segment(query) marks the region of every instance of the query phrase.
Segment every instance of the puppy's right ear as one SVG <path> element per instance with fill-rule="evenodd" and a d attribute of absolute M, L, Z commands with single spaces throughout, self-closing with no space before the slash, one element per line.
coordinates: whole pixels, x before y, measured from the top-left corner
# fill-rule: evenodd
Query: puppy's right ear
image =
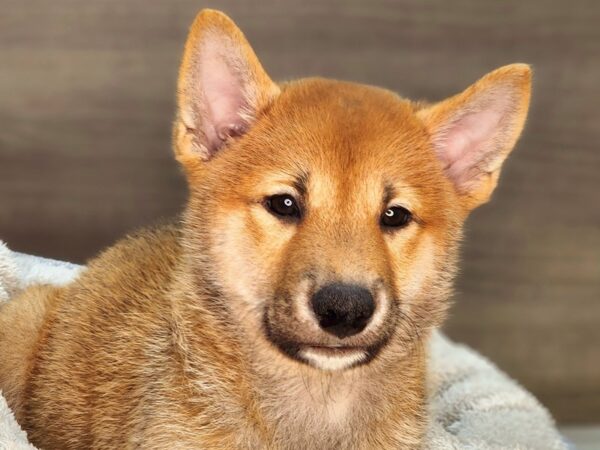
<path fill-rule="evenodd" d="M 244 36 L 231 19 L 219 11 L 205 9 L 199 13 L 191 27 L 185 48 L 179 74 L 177 95 L 178 109 L 174 132 L 174 143 L 177 159 L 183 163 L 210 159 L 232 140 L 244 134 L 262 109 L 270 103 L 279 93 L 279 88 L 267 75 Z"/>

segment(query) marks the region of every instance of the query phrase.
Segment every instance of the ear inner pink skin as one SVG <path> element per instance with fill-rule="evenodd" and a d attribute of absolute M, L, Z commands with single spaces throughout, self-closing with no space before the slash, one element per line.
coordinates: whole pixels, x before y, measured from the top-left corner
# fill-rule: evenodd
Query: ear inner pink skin
<path fill-rule="evenodd" d="M 444 113 L 444 117 L 432 127 L 432 138 L 435 150 L 444 166 L 445 171 L 459 192 L 466 193 L 475 188 L 482 176 L 498 170 L 508 152 L 514 144 L 516 120 L 519 113 L 518 108 L 519 98 L 513 90 L 517 88 L 510 85 L 499 86 L 495 85 L 471 94 L 451 111 Z"/>
<path fill-rule="evenodd" d="M 248 107 L 245 97 L 248 79 L 247 71 L 241 68 L 241 61 L 236 61 L 235 51 L 219 39 L 211 37 L 203 45 L 201 51 L 202 58 L 198 83 L 202 90 L 202 126 L 206 139 L 206 147 L 211 155 L 219 149 L 227 138 L 241 135 L 247 126 L 246 121 L 242 118 L 242 114 Z"/>
<path fill-rule="evenodd" d="M 439 155 L 445 164 L 447 174 L 459 189 L 465 188 L 480 175 L 481 163 L 494 156 L 494 135 L 503 116 L 502 111 L 497 111 L 492 109 L 464 115 L 453 124 L 444 139 L 444 151 Z"/>

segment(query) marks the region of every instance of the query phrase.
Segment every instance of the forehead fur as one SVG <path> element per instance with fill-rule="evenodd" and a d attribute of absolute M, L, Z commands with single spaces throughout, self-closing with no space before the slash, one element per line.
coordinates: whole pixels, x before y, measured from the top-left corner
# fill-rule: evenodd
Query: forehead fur
<path fill-rule="evenodd" d="M 376 87 L 325 79 L 314 78 L 301 80 L 284 85 L 281 95 L 265 115 L 266 122 L 275 121 L 269 124 L 276 128 L 282 119 L 291 132 L 290 137 L 295 138 L 316 140 L 313 147 L 302 150 L 309 153 L 314 151 L 322 155 L 324 149 L 328 150 L 327 160 L 337 163 L 351 163 L 364 162 L 374 157 L 403 159 L 409 154 L 402 149 L 423 149 L 427 157 L 427 135 L 424 127 L 416 116 L 414 104 L 402 99 L 392 92 Z"/>

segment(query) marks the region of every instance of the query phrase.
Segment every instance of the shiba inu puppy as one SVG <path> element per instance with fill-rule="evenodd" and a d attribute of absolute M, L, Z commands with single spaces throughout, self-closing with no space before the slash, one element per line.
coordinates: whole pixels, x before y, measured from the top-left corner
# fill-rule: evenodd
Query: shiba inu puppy
<path fill-rule="evenodd" d="M 177 90 L 178 110 L 174 126 L 174 150 L 189 182 L 189 202 L 180 220 L 127 237 L 91 261 L 78 280 L 63 288 L 39 286 L 27 290 L 0 308 L 0 386 L 32 442 L 44 449 L 208 449 L 417 449 L 421 445 L 427 422 L 425 405 L 426 345 L 431 331 L 443 320 L 455 267 L 462 225 L 470 210 L 488 200 L 498 180 L 502 162 L 514 146 L 524 124 L 530 97 L 530 68 L 518 63 L 491 72 L 460 94 L 435 104 L 414 103 L 382 88 L 317 78 L 275 84 L 267 75 L 244 36 L 227 16 L 207 9 L 196 17 L 185 48 Z"/>

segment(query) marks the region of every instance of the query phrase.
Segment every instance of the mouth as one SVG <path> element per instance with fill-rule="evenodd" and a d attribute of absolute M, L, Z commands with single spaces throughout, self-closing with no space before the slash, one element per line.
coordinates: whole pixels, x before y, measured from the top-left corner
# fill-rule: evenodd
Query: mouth
<path fill-rule="evenodd" d="M 330 346 L 320 346 L 306 345 L 299 348 L 297 355 L 300 359 L 312 366 L 325 371 L 335 371 L 348 369 L 365 363 L 370 359 L 368 350 L 360 347 Z"/>
<path fill-rule="evenodd" d="M 281 351 L 286 355 L 294 360 L 308 365 L 320 370 L 329 371 L 340 371 L 349 369 L 368 364 L 373 360 L 380 350 L 382 345 L 368 346 L 326 345 L 307 343 L 276 340 L 270 340 Z"/>
<path fill-rule="evenodd" d="M 328 343 L 314 342 L 293 339 L 273 326 L 265 313 L 264 320 L 265 337 L 278 350 L 293 360 L 323 371 L 341 371 L 369 364 L 387 344 L 389 336 L 386 334 L 376 341 L 363 344 Z"/>

